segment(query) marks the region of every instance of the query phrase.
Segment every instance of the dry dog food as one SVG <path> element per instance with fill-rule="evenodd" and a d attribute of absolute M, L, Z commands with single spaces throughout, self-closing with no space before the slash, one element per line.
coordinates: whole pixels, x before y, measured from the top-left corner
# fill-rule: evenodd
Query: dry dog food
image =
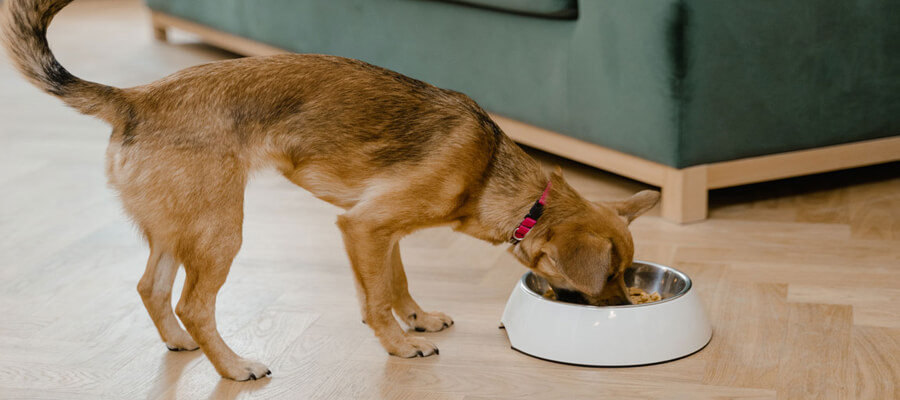
<path fill-rule="evenodd" d="M 648 293 L 641 289 L 636 287 L 631 287 L 628 294 L 631 304 L 642 304 L 659 301 L 661 297 L 658 292 Z M 558 300 L 558 297 L 552 288 L 548 287 L 543 294 L 543 297 L 553 300 Z M 619 298 L 617 301 L 608 300 L 601 303 L 601 305 L 611 306 L 609 305 L 624 305 L 624 299 Z M 580 302 L 578 304 L 584 304 L 586 303 Z"/>
<path fill-rule="evenodd" d="M 641 304 L 653 302 L 661 300 L 661 297 L 658 292 L 654 292 L 650 294 L 639 288 L 635 287 L 631 287 L 629 290 L 629 296 L 632 304 Z"/>
<path fill-rule="evenodd" d="M 552 288 L 548 287 L 546 291 L 543 293 L 543 297 L 553 300 L 557 300 L 557 298 Z"/>

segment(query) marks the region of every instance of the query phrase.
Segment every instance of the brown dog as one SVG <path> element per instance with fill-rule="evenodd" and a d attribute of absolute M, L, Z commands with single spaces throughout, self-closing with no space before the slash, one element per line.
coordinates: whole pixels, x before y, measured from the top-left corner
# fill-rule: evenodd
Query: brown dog
<path fill-rule="evenodd" d="M 559 288 L 579 291 L 594 303 L 603 297 L 604 287 L 623 289 L 622 272 L 632 262 L 633 246 L 627 223 L 657 203 L 659 193 L 646 190 L 621 203 L 591 203 L 575 192 L 558 172 L 550 175 L 510 140 L 470 98 L 359 61 L 322 55 L 285 55 L 224 61 L 189 68 L 149 85 L 120 89 L 82 80 L 67 72 L 51 54 L 44 34 L 53 15 L 72 0 L 6 0 L 5 44 L 15 64 L 34 84 L 82 112 L 102 118 L 113 126 L 106 159 L 109 182 L 120 193 L 125 209 L 141 229 L 150 246 L 150 257 L 137 289 L 166 346 L 174 350 L 202 349 L 222 377 L 238 380 L 256 379 L 270 374 L 265 365 L 236 356 L 216 331 L 215 298 L 241 245 L 244 189 L 251 170 L 272 166 L 317 197 L 347 210 L 337 219 L 355 276 L 364 319 L 390 354 L 405 357 L 439 354 L 432 342 L 405 333 L 392 314 L 392 310 L 417 331 L 439 331 L 454 323 L 445 314 L 425 311 L 410 297 L 398 247 L 399 238 L 421 228 L 443 225 L 498 245 L 513 240 L 512 252 L 523 264 Z M 175 314 L 169 305 L 175 270 L 183 263 L 187 277 Z M 617 285 L 604 285 L 618 276 Z M 176 313 L 188 331 L 182 331 Z"/>

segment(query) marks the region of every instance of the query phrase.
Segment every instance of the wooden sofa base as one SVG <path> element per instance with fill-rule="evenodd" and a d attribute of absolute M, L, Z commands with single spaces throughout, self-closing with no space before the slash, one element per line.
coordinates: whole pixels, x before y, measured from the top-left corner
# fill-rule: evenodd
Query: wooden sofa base
<path fill-rule="evenodd" d="M 601 169 L 662 188 L 662 216 L 668 220 L 680 223 L 706 220 L 708 191 L 714 189 L 896 161 L 900 160 L 900 136 L 865 141 L 694 166 L 680 169 L 671 167 L 500 116 L 491 115 L 504 132 L 519 143 L 565 157 Z M 151 12 L 154 37 L 159 40 L 167 41 L 167 28 L 176 28 L 200 36 L 205 42 L 239 54 L 255 56 L 289 53 L 285 50 L 231 34 L 163 13 Z"/>

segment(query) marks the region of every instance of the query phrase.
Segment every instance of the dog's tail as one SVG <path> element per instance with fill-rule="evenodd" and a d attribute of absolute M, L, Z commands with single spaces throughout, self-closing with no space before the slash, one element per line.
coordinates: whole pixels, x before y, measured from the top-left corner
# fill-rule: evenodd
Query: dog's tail
<path fill-rule="evenodd" d="M 72 0 L 6 0 L 2 13 L 3 41 L 8 53 L 14 64 L 31 82 L 41 89 L 59 98 L 68 105 L 85 114 L 93 115 L 112 123 L 117 122 L 130 108 L 120 89 L 83 80 L 73 75 L 61 66 L 50 50 L 46 37 L 47 29 L 53 17 Z"/>

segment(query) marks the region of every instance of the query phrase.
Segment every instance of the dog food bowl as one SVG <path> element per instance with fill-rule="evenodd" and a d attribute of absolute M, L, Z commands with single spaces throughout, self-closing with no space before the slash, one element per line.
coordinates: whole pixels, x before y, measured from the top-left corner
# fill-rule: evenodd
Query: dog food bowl
<path fill-rule="evenodd" d="M 690 277 L 673 268 L 649 262 L 634 261 L 632 266 L 625 270 L 625 281 L 628 287 L 638 287 L 649 293 L 658 292 L 662 300 L 638 305 L 598 306 L 584 305 L 549 299 L 542 296 L 549 286 L 545 280 L 529 272 L 525 274 L 512 291 L 501 320 L 513 349 L 543 359 L 565 363 L 590 366 L 632 366 L 658 363 L 683 357 L 701 350 L 711 340 L 712 330 L 703 306 L 692 287 Z"/>

